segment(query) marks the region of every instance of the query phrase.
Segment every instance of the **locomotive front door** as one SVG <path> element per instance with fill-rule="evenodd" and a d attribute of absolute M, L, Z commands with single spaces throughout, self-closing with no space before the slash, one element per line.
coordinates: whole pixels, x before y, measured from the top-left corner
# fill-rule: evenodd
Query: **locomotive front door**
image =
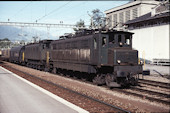
<path fill-rule="evenodd" d="M 107 64 L 108 60 L 108 35 L 106 35 L 102 34 L 101 37 L 101 64 L 104 64 L 102 65 Z"/>

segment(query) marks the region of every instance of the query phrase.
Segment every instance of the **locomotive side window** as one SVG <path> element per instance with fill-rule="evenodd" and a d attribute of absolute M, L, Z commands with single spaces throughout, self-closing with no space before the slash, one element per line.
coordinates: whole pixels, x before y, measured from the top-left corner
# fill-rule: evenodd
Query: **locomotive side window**
<path fill-rule="evenodd" d="M 94 49 L 97 49 L 97 41 L 95 37 L 94 40 Z"/>
<path fill-rule="evenodd" d="M 130 45 L 130 35 L 125 35 L 125 43 L 126 45 Z"/>
<path fill-rule="evenodd" d="M 45 47 L 44 43 L 42 46 L 42 49 L 46 48 Z"/>
<path fill-rule="evenodd" d="M 114 35 L 109 35 L 109 43 L 113 43 L 114 44 L 115 43 L 115 39 Z"/>
<path fill-rule="evenodd" d="M 102 46 L 103 48 L 106 44 L 106 37 L 102 37 Z"/>

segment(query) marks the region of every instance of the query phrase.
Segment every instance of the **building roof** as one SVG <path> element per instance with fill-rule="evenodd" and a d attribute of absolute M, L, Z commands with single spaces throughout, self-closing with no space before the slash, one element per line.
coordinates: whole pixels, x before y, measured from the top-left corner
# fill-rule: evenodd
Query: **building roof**
<path fill-rule="evenodd" d="M 148 13 L 135 19 L 131 20 L 130 20 L 125 23 L 126 25 L 140 22 L 145 21 L 146 21 L 159 18 L 165 17 L 169 17 L 170 16 L 170 12 L 162 13 L 158 14 L 154 16 L 151 16 L 151 12 L 149 13 Z"/>
<path fill-rule="evenodd" d="M 129 2 L 127 3 L 113 8 L 105 11 L 103 11 L 107 14 L 121 10 L 131 7 L 142 4 L 155 5 L 156 5 L 161 2 L 155 1 L 132 1 L 134 2 Z"/>

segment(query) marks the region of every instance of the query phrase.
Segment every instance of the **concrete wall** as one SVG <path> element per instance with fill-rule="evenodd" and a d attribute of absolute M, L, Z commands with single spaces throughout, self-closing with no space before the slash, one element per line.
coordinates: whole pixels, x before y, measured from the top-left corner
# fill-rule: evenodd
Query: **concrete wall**
<path fill-rule="evenodd" d="M 147 60 L 160 59 L 169 59 L 170 57 L 170 53 L 169 46 L 170 42 L 169 31 L 169 25 L 160 25 L 162 26 L 158 26 L 150 27 L 137 29 L 131 30 L 128 31 L 135 33 L 133 36 L 133 43 L 132 47 L 138 50 L 139 52 L 139 57 L 142 58 L 146 58 Z"/>

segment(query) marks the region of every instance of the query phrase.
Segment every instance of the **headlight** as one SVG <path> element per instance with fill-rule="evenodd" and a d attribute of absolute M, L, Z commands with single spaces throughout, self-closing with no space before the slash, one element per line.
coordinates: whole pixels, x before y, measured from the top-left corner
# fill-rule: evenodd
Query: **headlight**
<path fill-rule="evenodd" d="M 118 44 L 121 46 L 124 44 L 121 42 Z"/>
<path fill-rule="evenodd" d="M 120 64 L 122 62 L 119 60 L 117 60 L 117 63 Z"/>
<path fill-rule="evenodd" d="M 143 64 L 143 61 L 140 61 L 140 64 Z"/>

